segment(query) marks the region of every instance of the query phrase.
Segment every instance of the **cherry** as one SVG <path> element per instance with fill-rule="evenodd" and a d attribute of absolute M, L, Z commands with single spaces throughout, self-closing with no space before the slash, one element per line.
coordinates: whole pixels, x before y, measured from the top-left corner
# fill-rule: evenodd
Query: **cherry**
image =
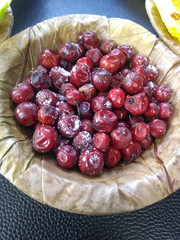
<path fill-rule="evenodd" d="M 139 141 L 143 141 L 147 136 L 150 132 L 150 128 L 148 124 L 143 122 L 139 123 L 136 123 L 133 127 L 133 131 L 132 133 L 135 140 Z"/>
<path fill-rule="evenodd" d="M 80 64 L 79 65 L 75 65 L 72 70 L 70 76 L 70 83 L 74 85 L 74 86 L 78 88 L 85 84 L 90 82 L 91 78 L 90 69 L 87 65 L 83 64 L 84 65 Z"/>
<path fill-rule="evenodd" d="M 38 65 L 37 67 L 32 68 L 32 70 L 30 72 L 31 74 L 38 70 L 38 71 L 43 72 L 44 72 L 44 74 L 48 73 L 48 69 L 44 68 L 42 65 Z"/>
<path fill-rule="evenodd" d="M 114 109 L 114 111 L 113 111 L 116 116 L 117 116 L 118 120 L 125 120 L 128 116 L 128 112 L 124 107 L 120 107 L 122 108 Z"/>
<path fill-rule="evenodd" d="M 145 86 L 148 82 L 148 80 L 145 74 L 145 67 L 143 66 L 137 66 L 131 70 L 133 71 L 131 72 L 134 72 L 141 76 L 141 77 L 143 80 L 143 85 Z"/>
<path fill-rule="evenodd" d="M 74 109 L 73 108 L 69 103 L 65 102 L 61 102 L 63 101 L 59 102 L 58 101 L 57 107 L 56 105 L 59 116 L 64 115 L 74 115 L 75 113 Z"/>
<path fill-rule="evenodd" d="M 156 138 L 162 137 L 166 132 L 166 124 L 163 120 L 159 119 L 153 119 L 151 123 L 150 124 L 150 132 L 151 136 L 155 137 Z"/>
<path fill-rule="evenodd" d="M 65 95 L 66 91 L 70 90 L 71 89 L 76 89 L 74 85 L 68 82 L 69 83 L 63 83 L 61 87 L 60 91 L 62 95 Z"/>
<path fill-rule="evenodd" d="M 118 149 L 122 149 L 127 147 L 130 143 L 132 139 L 132 134 L 130 130 L 128 128 L 124 127 L 117 127 L 116 129 L 111 132 L 110 136 L 111 138 L 111 142 L 114 147 Z"/>
<path fill-rule="evenodd" d="M 73 67 L 73 63 L 69 62 L 66 61 L 61 59 L 60 62 L 60 67 L 61 67 L 67 71 L 70 72 L 71 71 Z"/>
<path fill-rule="evenodd" d="M 156 80 L 158 76 L 158 71 L 156 67 L 152 65 L 148 65 L 145 69 L 145 72 L 146 78 L 148 82 L 151 81 L 152 81 L 152 82 Z"/>
<path fill-rule="evenodd" d="M 42 90 L 37 93 L 35 101 L 36 101 L 36 102 L 39 106 L 48 105 L 56 106 L 56 105 L 58 101 L 58 96 L 56 95 L 57 94 L 48 89 L 44 89 Z"/>
<path fill-rule="evenodd" d="M 94 135 L 93 142 L 93 146 L 101 152 L 105 152 L 109 149 L 110 143 L 110 138 L 107 134 L 103 133 L 97 133 Z"/>
<path fill-rule="evenodd" d="M 136 115 L 145 113 L 147 111 L 149 102 L 148 97 L 144 94 L 146 93 L 138 93 L 138 94 L 131 96 L 126 96 L 126 98 L 124 106 L 131 114 Z"/>
<path fill-rule="evenodd" d="M 82 131 L 80 132 L 74 137 L 73 141 L 73 145 L 76 149 L 83 150 L 89 149 L 92 148 L 92 137 L 90 133 L 86 131 Z"/>
<path fill-rule="evenodd" d="M 121 68 L 125 65 L 126 61 L 126 56 L 122 50 L 115 48 L 113 50 L 112 49 L 108 55 L 117 56 L 119 58 L 120 62 L 119 68 Z"/>
<path fill-rule="evenodd" d="M 63 137 L 59 137 L 58 140 L 57 144 L 56 145 L 53 149 L 54 153 L 56 153 L 57 154 L 59 150 L 60 150 L 62 146 L 67 145 L 71 145 L 72 143 L 71 139 Z"/>
<path fill-rule="evenodd" d="M 142 92 L 146 93 L 146 95 L 150 98 L 148 99 L 152 99 L 153 94 L 155 89 L 156 89 L 157 85 L 153 82 L 151 81 L 147 83 L 144 87 L 142 91 Z"/>
<path fill-rule="evenodd" d="M 171 90 L 168 86 L 162 85 L 160 85 L 155 88 L 153 96 L 159 101 L 163 101 L 161 102 L 168 101 L 171 97 Z"/>
<path fill-rule="evenodd" d="M 85 56 L 90 58 L 92 60 L 94 67 L 98 67 L 101 59 L 103 56 L 101 52 L 98 48 L 91 48 L 93 49 L 89 49 L 86 53 Z"/>
<path fill-rule="evenodd" d="M 80 131 L 86 131 L 90 133 L 94 133 L 94 130 L 92 121 L 89 119 L 85 119 L 81 120 L 81 122 Z"/>
<path fill-rule="evenodd" d="M 55 123 L 58 117 L 58 111 L 57 113 L 56 108 L 50 105 L 51 106 L 45 106 L 47 105 L 43 106 L 39 109 L 38 114 L 38 119 L 41 123 L 45 124 L 50 125 L 56 124 Z"/>
<path fill-rule="evenodd" d="M 95 88 L 100 91 L 105 91 L 110 87 L 112 79 L 111 78 L 111 73 L 105 69 L 101 69 L 103 70 L 98 70 L 92 74 L 92 82 Z"/>
<path fill-rule="evenodd" d="M 138 158 L 141 154 L 141 147 L 139 143 L 137 142 L 131 141 L 128 147 L 125 148 L 121 150 L 122 158 L 125 162 L 129 163 L 133 161 Z"/>
<path fill-rule="evenodd" d="M 105 69 L 111 73 L 115 73 L 120 67 L 120 60 L 118 56 L 114 55 L 106 55 L 102 57 L 100 61 L 100 67 L 101 69 Z"/>
<path fill-rule="evenodd" d="M 143 88 L 143 78 L 138 74 L 134 72 L 131 72 L 129 73 L 125 76 L 122 84 L 122 88 L 128 93 L 131 94 L 135 94 L 141 92 Z"/>
<path fill-rule="evenodd" d="M 35 95 L 34 91 L 32 87 L 29 83 L 23 83 L 25 82 L 21 83 L 20 83 L 11 90 L 11 99 L 17 104 L 24 102 L 30 101 L 34 99 Z"/>
<path fill-rule="evenodd" d="M 61 44 L 59 50 L 59 54 L 61 59 L 66 61 L 69 62 L 75 62 L 78 58 L 78 54 L 77 45 L 73 44 L 75 43 L 67 42 L 65 42 Z"/>
<path fill-rule="evenodd" d="M 144 122 L 145 122 L 145 120 L 143 116 L 139 115 L 137 115 L 133 116 L 129 115 L 129 119 L 128 123 L 131 125 L 133 125 L 137 123 Z"/>
<path fill-rule="evenodd" d="M 131 70 L 128 68 L 124 68 L 122 69 L 121 69 L 120 73 L 121 73 L 124 78 L 129 72 L 130 74 Z"/>
<path fill-rule="evenodd" d="M 86 101 L 90 101 L 88 102 L 92 101 L 92 100 L 94 97 L 96 93 L 96 90 L 94 86 L 92 85 L 94 84 L 88 83 L 82 86 L 78 89 L 82 94 L 83 95 L 83 99 Z"/>
<path fill-rule="evenodd" d="M 87 57 L 81 57 L 83 58 L 79 58 L 76 64 L 80 66 L 82 65 L 86 65 L 91 71 L 93 68 L 93 60 L 92 62 L 91 58 Z"/>
<path fill-rule="evenodd" d="M 97 112 L 96 112 L 93 118 L 93 121 L 94 129 L 99 132 L 103 132 L 105 133 L 110 132 L 116 127 L 117 123 L 117 119 L 116 115 L 112 112 L 107 110 L 101 110 Z"/>
<path fill-rule="evenodd" d="M 68 82 L 68 78 L 70 75 L 70 73 L 64 69 L 60 67 L 54 67 L 54 69 L 53 67 L 49 73 L 50 79 L 51 77 L 52 86 L 54 89 L 58 90 L 62 87 L 61 86 L 64 82 Z"/>
<path fill-rule="evenodd" d="M 84 56 L 85 52 L 85 50 L 82 44 L 77 42 L 78 43 L 74 43 L 74 45 L 76 48 L 78 56 L 78 58 L 82 58 Z"/>
<path fill-rule="evenodd" d="M 100 110 L 112 110 L 112 103 L 109 99 L 108 97 L 104 96 L 99 96 L 98 94 L 98 96 L 94 98 L 91 102 L 91 107 L 94 113 L 95 112 L 96 112 Z"/>
<path fill-rule="evenodd" d="M 56 159 L 57 157 L 58 162 L 60 165 L 61 166 L 65 168 L 72 168 L 76 165 L 78 158 L 79 155 L 78 152 L 73 146 L 69 145 L 65 145 L 61 147 L 57 153 Z"/>
<path fill-rule="evenodd" d="M 133 47 L 129 45 L 121 45 L 117 47 L 119 50 L 123 51 L 126 56 L 127 60 L 132 60 L 135 54 L 134 51 Z"/>
<path fill-rule="evenodd" d="M 118 73 L 116 73 L 112 75 L 111 89 L 112 88 L 120 88 L 122 84 L 123 80 L 123 78 L 122 74 Z"/>
<path fill-rule="evenodd" d="M 47 49 L 43 50 L 43 51 L 40 58 L 40 64 L 45 68 L 50 69 L 54 67 L 59 66 L 60 62 L 60 57 L 54 50 L 48 49 Z"/>
<path fill-rule="evenodd" d="M 166 102 L 163 102 L 159 104 L 159 112 L 158 117 L 162 119 L 166 119 L 170 118 L 173 114 L 173 109 L 172 105 Z"/>
<path fill-rule="evenodd" d="M 79 158 L 78 165 L 81 172 L 86 175 L 92 176 L 96 176 L 102 173 L 104 166 L 104 162 L 102 153 L 99 150 L 95 149 L 89 149 L 91 150 L 86 150 L 82 152 Z"/>
<path fill-rule="evenodd" d="M 118 121 L 117 127 L 125 127 L 129 129 L 130 129 L 130 124 L 128 122 L 122 121 Z"/>
<path fill-rule="evenodd" d="M 96 34 L 92 31 L 86 31 L 82 33 L 81 40 L 82 43 L 85 48 L 85 49 L 98 48 L 100 43 L 99 44 L 99 40 Z"/>
<path fill-rule="evenodd" d="M 159 107 L 156 103 L 152 102 L 150 102 L 147 110 L 144 114 L 145 116 L 150 118 L 151 117 L 156 117 L 158 115 L 159 111 Z"/>
<path fill-rule="evenodd" d="M 145 55 L 140 54 L 136 54 L 132 59 L 132 68 L 135 68 L 137 66 L 142 66 L 146 67 L 148 63 L 147 57 L 143 56 Z"/>
<path fill-rule="evenodd" d="M 110 90 L 108 95 L 110 100 L 112 103 L 114 108 L 119 108 L 123 106 L 125 101 L 125 92 L 120 88 L 115 88 Z"/>
<path fill-rule="evenodd" d="M 55 129 L 52 127 L 48 125 L 41 125 L 37 127 L 33 135 L 33 147 L 36 152 L 41 152 L 39 153 L 48 152 L 53 149 L 56 145 L 58 141 L 58 135 Z"/>
<path fill-rule="evenodd" d="M 146 149 L 150 146 L 151 146 L 153 140 L 152 139 L 151 135 L 149 133 L 143 140 L 139 142 L 140 145 L 142 149 Z"/>
<path fill-rule="evenodd" d="M 78 116 L 74 115 L 68 116 L 70 115 L 63 115 L 61 116 L 60 117 L 58 121 L 57 126 L 57 127 L 60 133 L 61 134 L 66 137 L 72 138 L 76 136 L 79 131 L 81 123 L 81 122 Z"/>
<path fill-rule="evenodd" d="M 81 118 L 91 118 L 92 114 L 91 116 L 91 106 L 89 102 L 83 101 L 79 104 L 79 114 Z"/>
<path fill-rule="evenodd" d="M 102 42 L 100 46 L 100 49 L 103 54 L 108 54 L 111 50 L 115 48 L 115 44 L 113 40 L 106 40 Z"/>
<path fill-rule="evenodd" d="M 115 167 L 119 162 L 121 158 L 121 154 L 120 150 L 111 146 L 110 146 L 106 153 L 104 155 L 104 164 L 108 167 Z"/>
<path fill-rule="evenodd" d="M 23 102 L 16 106 L 16 107 L 14 112 L 17 122 L 23 126 L 30 126 L 35 125 L 38 121 L 38 107 L 35 103 L 29 102 Z"/>
<path fill-rule="evenodd" d="M 51 85 L 51 80 L 47 73 L 45 71 L 39 70 L 35 70 L 31 75 L 31 84 L 37 91 L 41 91 L 40 90 L 49 88 Z"/>
<path fill-rule="evenodd" d="M 70 90 L 69 88 L 68 92 L 67 90 L 65 94 L 67 102 L 72 105 L 75 106 L 79 104 L 83 99 L 83 96 L 81 92 L 80 92 L 76 89 L 71 88 Z"/>

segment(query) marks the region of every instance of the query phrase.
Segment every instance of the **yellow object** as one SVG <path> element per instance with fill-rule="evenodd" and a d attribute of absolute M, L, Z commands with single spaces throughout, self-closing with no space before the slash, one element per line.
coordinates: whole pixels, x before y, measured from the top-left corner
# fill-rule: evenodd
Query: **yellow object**
<path fill-rule="evenodd" d="M 154 0 L 155 3 L 162 19 L 162 20 L 167 28 L 172 37 L 180 41 L 180 0 Z"/>
<path fill-rule="evenodd" d="M 13 0 L 0 0 L 0 21 L 2 19 L 6 11 L 6 10 L 11 2 Z"/>

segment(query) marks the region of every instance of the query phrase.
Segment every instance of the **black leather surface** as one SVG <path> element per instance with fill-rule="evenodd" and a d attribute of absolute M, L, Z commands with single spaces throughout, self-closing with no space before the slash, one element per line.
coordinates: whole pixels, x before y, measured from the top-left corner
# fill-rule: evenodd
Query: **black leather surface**
<path fill-rule="evenodd" d="M 121 214 L 106 216 L 88 216 L 69 213 L 52 208 L 41 204 L 26 196 L 17 189 L 2 176 L 0 174 L 0 240 L 84 240 L 148 240 L 180 240 L 180 190 L 160 202 L 149 207 L 138 211 L 126 214 Z M 117 17 L 130 19 L 142 25 L 154 33 L 145 11 L 143 0 L 101 0 L 97 1 L 91 0 L 69 0 L 13 0 L 12 4 L 15 20 L 12 35 L 17 33 L 27 27 L 49 18 L 61 15 L 75 13 L 84 13 L 105 15 L 108 17 Z"/>

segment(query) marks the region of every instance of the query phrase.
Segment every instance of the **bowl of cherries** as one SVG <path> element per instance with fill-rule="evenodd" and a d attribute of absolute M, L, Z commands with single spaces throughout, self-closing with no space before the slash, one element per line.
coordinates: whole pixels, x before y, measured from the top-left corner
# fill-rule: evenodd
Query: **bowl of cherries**
<path fill-rule="evenodd" d="M 172 149 L 169 145 L 173 134 L 177 133 L 172 120 L 178 118 L 178 114 L 175 109 L 178 102 L 174 92 L 176 88 L 171 79 L 177 71 L 177 56 L 150 33 L 154 42 L 148 54 L 138 51 L 132 39 L 138 40 L 135 31 L 130 43 L 123 41 L 118 42 L 117 38 L 121 39 L 123 35 L 120 30 L 112 38 L 104 38 L 99 30 L 105 17 L 96 16 L 97 28 L 93 29 L 90 24 L 77 29 L 73 40 L 64 37 L 61 41 L 49 45 L 38 50 L 35 62 L 30 66 L 24 65 L 20 75 L 14 77 L 14 86 L 10 85 L 9 97 L 13 122 L 17 130 L 25 137 L 18 142 L 24 141 L 21 147 L 22 162 L 27 166 L 17 174 L 17 183 L 24 192 L 28 189 L 32 189 L 29 195 L 42 202 L 61 209 L 74 212 L 93 214 L 99 214 L 123 212 L 139 209 L 159 200 L 175 191 L 180 180 L 176 179 L 176 173 L 172 173 L 174 167 L 168 169 L 172 162 L 176 165 L 177 157 L 172 156 Z M 170 56 L 172 60 L 171 65 L 166 66 L 157 56 L 165 50 L 165 57 Z M 26 62 L 32 52 L 29 45 L 36 46 L 31 42 L 34 36 L 29 35 L 29 39 L 26 48 Z M 145 30 L 136 24 L 129 21 L 128 24 L 134 24 L 135 29 Z M 89 21 L 88 15 L 82 16 L 87 21 L 94 22 L 93 16 Z M 2 168 L 3 175 L 9 174 L 6 168 Z M 119 20 L 123 27 L 128 21 Z M 81 15 L 75 16 L 77 22 L 81 19 Z M 144 42 L 144 48 L 148 44 L 148 40 Z M 172 140 L 177 141 L 175 134 Z M 44 33 L 46 38 L 49 33 Z M 113 24 L 109 25 L 113 30 Z M 33 192 L 39 190 L 38 194 Z M 69 24 L 66 29 L 69 31 Z M 25 180 L 28 179 L 28 186 Z M 34 187 L 35 182 L 39 183 Z"/>

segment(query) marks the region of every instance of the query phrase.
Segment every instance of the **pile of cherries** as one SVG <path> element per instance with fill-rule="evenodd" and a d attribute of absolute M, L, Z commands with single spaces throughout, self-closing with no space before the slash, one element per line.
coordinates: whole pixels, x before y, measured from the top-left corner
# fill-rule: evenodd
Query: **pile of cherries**
<path fill-rule="evenodd" d="M 167 102 L 171 96 L 171 91 L 169 87 L 165 85 L 156 85 L 155 81 L 158 76 L 158 71 L 155 66 L 149 65 L 148 60 L 143 54 L 135 54 L 133 47 L 128 45 L 115 46 L 115 43 L 111 40 L 100 42 L 96 34 L 91 31 L 86 31 L 78 35 L 76 43 L 65 42 L 61 44 L 58 53 L 50 49 L 45 49 L 42 53 L 40 59 L 40 65 L 32 69 L 30 76 L 13 88 L 11 92 L 11 98 L 17 105 L 14 112 L 17 122 L 23 126 L 27 127 L 32 126 L 34 130 L 32 142 L 34 150 L 40 153 L 52 151 L 61 167 L 67 168 L 71 168 L 77 165 L 82 173 L 87 175 L 94 176 L 98 175 L 103 172 L 104 165 L 108 167 L 115 167 L 121 160 L 127 163 L 131 162 L 140 156 L 142 152 L 150 146 L 155 138 L 162 137 L 166 132 L 166 124 L 165 120 L 171 117 L 173 113 L 173 107 Z"/>

